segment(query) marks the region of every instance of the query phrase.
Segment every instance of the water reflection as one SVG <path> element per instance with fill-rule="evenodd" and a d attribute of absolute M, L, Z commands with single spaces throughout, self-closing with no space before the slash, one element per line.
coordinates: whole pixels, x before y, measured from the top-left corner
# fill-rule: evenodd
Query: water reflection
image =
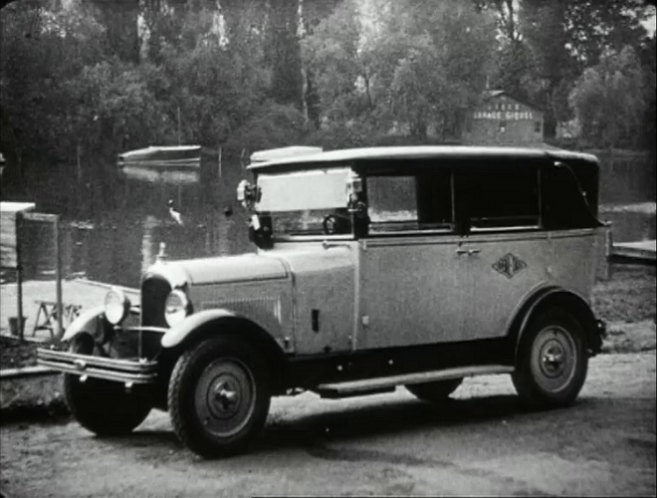
<path fill-rule="evenodd" d="M 78 197 L 78 204 L 63 210 L 60 232 L 62 266 L 64 277 L 76 277 L 128 286 L 138 286 L 142 272 L 155 261 L 161 241 L 166 244 L 166 251 L 170 259 L 179 259 L 236 254 L 255 250 L 248 240 L 247 216 L 235 203 L 234 187 L 245 172 L 239 167 L 220 178 L 205 178 L 201 175 L 200 181 L 170 181 L 177 174 L 169 169 L 168 177 L 112 178 L 102 190 L 98 185 L 91 186 L 87 195 Z M 24 225 L 24 266 L 26 279 L 54 279 L 55 258 L 52 228 L 46 224 L 30 222 Z M 173 199 L 177 210 L 182 213 L 185 223 L 181 226 L 171 216 L 166 202 Z M 58 212 L 48 206 L 48 202 L 37 203 L 37 211 Z M 232 211 L 232 216 L 225 216 L 224 211 Z M 78 193 L 74 189 L 69 193 L 75 197 Z"/>

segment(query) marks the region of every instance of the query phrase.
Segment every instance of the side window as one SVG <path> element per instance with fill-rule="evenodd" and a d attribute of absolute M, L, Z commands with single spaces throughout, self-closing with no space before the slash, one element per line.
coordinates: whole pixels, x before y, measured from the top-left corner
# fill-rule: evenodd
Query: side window
<path fill-rule="evenodd" d="M 461 216 L 465 218 L 467 223 L 472 231 L 484 230 L 539 228 L 540 214 L 539 176 L 538 169 L 529 167 L 496 167 L 492 165 L 478 168 L 468 168 L 459 172 L 457 195 L 461 197 Z"/>
<path fill-rule="evenodd" d="M 452 200 L 452 176 L 450 171 L 444 170 L 427 171 L 411 176 L 372 176 L 367 178 L 367 196 L 370 221 L 369 232 L 373 234 L 390 232 L 423 231 L 454 231 L 454 210 Z"/>
<path fill-rule="evenodd" d="M 374 176 L 367 178 L 367 195 L 370 224 L 370 233 L 397 231 L 419 230 L 417 203 L 416 178 L 412 176 Z"/>

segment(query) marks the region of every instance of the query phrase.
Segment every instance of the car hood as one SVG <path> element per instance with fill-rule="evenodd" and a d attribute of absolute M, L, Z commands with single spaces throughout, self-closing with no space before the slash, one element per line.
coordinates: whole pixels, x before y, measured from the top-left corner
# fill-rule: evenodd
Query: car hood
<path fill-rule="evenodd" d="M 228 256 L 172 261 L 159 261 L 150 268 L 146 276 L 158 275 L 168 280 L 174 288 L 186 284 L 197 285 L 277 279 L 287 278 L 288 273 L 282 262 L 276 258 L 267 257 L 256 254 L 245 254 L 237 256 Z"/>

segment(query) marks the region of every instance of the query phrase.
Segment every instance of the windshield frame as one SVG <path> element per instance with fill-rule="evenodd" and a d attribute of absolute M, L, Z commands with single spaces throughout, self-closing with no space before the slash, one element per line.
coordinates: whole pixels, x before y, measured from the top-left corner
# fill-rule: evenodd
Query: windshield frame
<path fill-rule="evenodd" d="M 341 205 L 335 202 L 336 206 L 317 208 L 309 208 L 286 210 L 264 210 L 260 208 L 263 204 L 261 199 L 254 207 L 254 212 L 270 227 L 272 240 L 276 242 L 336 240 L 355 240 L 355 235 L 353 215 L 349 214 L 349 223 L 348 230 L 333 234 L 323 233 L 293 234 L 273 229 L 273 217 L 280 215 L 298 212 L 317 211 L 341 211 L 349 208 L 349 196 L 348 179 L 357 175 L 350 163 L 334 163 L 321 168 L 313 168 L 303 167 L 272 173 L 261 172 L 255 175 L 255 181 L 261 196 L 265 197 L 266 193 L 262 187 L 262 177 L 279 177 L 283 180 L 294 178 L 301 183 L 306 179 L 310 182 L 319 180 L 323 174 L 332 174 L 338 176 L 344 172 L 344 194 L 339 194 L 343 197 Z M 299 187 L 290 185 L 289 189 L 299 191 Z M 310 190 L 306 188 L 304 193 Z M 337 185 L 333 185 L 334 190 Z"/>

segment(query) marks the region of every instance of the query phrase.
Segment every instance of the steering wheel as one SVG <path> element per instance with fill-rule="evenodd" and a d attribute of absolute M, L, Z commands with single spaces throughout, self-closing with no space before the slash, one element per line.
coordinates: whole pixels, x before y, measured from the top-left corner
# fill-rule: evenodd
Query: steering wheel
<path fill-rule="evenodd" d="M 339 218 L 332 214 L 326 216 L 323 220 L 322 225 L 324 234 L 331 235 L 336 234 L 338 231 Z"/>

